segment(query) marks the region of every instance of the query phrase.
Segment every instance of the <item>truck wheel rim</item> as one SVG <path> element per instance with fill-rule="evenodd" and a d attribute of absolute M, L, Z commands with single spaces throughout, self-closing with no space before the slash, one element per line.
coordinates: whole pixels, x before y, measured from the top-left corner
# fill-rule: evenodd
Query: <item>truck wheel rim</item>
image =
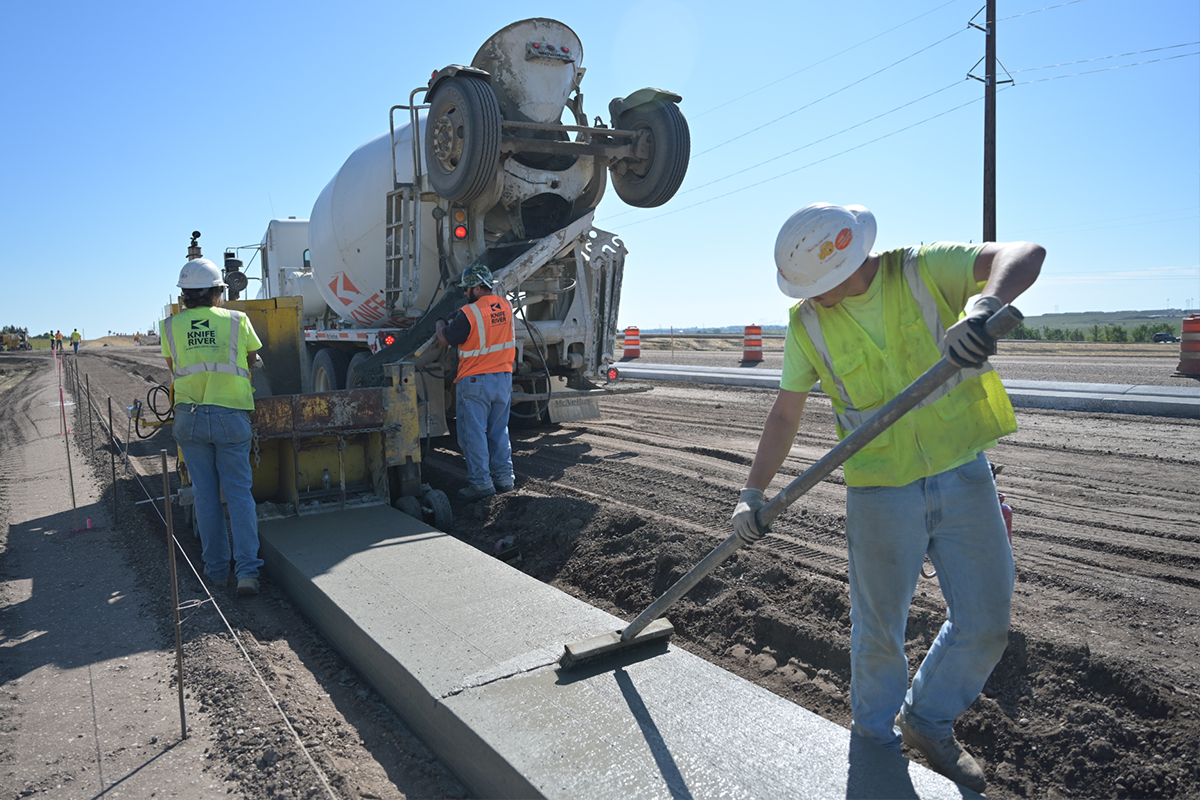
<path fill-rule="evenodd" d="M 463 123 L 457 107 L 451 107 L 436 120 L 433 131 L 432 140 L 433 156 L 445 172 L 452 172 L 458 165 L 461 159 L 463 150 Z"/>

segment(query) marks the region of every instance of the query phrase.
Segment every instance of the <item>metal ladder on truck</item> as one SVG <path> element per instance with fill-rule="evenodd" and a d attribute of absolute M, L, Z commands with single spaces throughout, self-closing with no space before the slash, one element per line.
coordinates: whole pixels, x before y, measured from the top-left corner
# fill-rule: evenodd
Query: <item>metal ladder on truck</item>
<path fill-rule="evenodd" d="M 420 151 L 420 132 L 418 112 L 430 106 L 413 104 L 415 94 L 424 89 L 416 89 L 410 96 L 410 104 L 393 106 L 389 112 L 393 188 L 387 195 L 386 228 L 386 281 L 384 289 L 386 307 L 390 316 L 394 316 L 397 306 L 407 312 L 415 306 L 419 287 L 419 268 L 418 261 L 421 247 L 420 204 L 420 182 L 422 174 Z M 413 180 L 410 184 L 397 181 L 394 113 L 398 110 L 408 110 L 410 118 L 410 134 L 413 162 Z"/>

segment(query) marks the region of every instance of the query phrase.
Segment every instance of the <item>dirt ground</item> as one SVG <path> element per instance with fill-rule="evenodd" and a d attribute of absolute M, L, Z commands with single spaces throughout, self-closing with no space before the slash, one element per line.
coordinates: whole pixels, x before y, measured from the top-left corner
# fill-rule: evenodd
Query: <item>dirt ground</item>
<path fill-rule="evenodd" d="M 1018 409 L 1021 428 L 989 454 L 1005 468 L 997 482 L 1015 511 L 1014 544 L 1017 579 L 1009 647 L 979 699 L 957 724 L 957 735 L 986 766 L 990 797 L 1200 797 L 1200 552 L 1199 421 Z M 733 387 L 658 384 L 652 392 L 604 400 L 602 419 L 512 433 L 518 491 L 470 506 L 456 505 L 453 534 L 491 553 L 503 538 L 521 554 L 514 566 L 620 616 L 632 618 L 722 539 L 774 393 Z M 849 609 L 844 548 L 844 485 L 838 470 L 777 520 L 772 535 L 731 559 L 670 612 L 679 645 L 844 726 L 849 723 Z M 461 787 L 320 638 L 267 579 L 262 597 L 250 604 L 221 603 L 264 675 L 285 696 L 284 709 L 339 791 L 350 797 L 463 796 Z M 194 614 L 185 626 L 185 682 L 208 713 L 223 721 L 209 746 L 229 785 L 249 798 L 285 796 L 282 781 L 301 787 L 302 755 L 266 698 L 246 681 L 244 661 L 215 615 Z M 84 350 L 79 357 L 94 396 L 124 407 L 165 377 L 161 364 L 142 351 Z M 776 491 L 835 444 L 829 401 L 813 396 Z M 914 597 L 907 635 L 914 670 L 945 616 L 936 580 L 922 580 Z M 1150 351 L 1147 377 L 1134 380 L 1119 358 L 1098 354 L 1077 360 L 1090 383 L 1149 383 L 1175 366 L 1170 352 Z M 462 462 L 451 440 L 432 446 L 425 464 L 426 480 L 451 492 L 465 482 Z M 1005 378 L 1037 379 L 1036 370 L 1064 371 L 1034 354 L 998 367 Z M 150 475 L 165 433 L 134 445 L 135 462 Z M 142 505 L 136 537 L 162 537 Z M 254 724 L 263 732 L 251 746 L 228 730 Z M 166 568 L 140 562 L 134 546 L 129 557 L 145 572 Z"/>

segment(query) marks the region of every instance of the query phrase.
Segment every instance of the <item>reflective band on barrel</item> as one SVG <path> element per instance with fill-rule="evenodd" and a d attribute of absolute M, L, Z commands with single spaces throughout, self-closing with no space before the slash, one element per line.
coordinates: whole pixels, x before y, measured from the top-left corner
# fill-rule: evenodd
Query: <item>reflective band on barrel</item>
<path fill-rule="evenodd" d="M 640 357 L 640 329 L 637 327 L 626 327 L 624 337 L 624 349 L 623 358 L 635 358 Z"/>
<path fill-rule="evenodd" d="M 762 351 L 762 328 L 758 325 L 750 325 L 744 327 L 744 347 L 742 360 L 746 362 L 760 362 L 763 360 Z"/>

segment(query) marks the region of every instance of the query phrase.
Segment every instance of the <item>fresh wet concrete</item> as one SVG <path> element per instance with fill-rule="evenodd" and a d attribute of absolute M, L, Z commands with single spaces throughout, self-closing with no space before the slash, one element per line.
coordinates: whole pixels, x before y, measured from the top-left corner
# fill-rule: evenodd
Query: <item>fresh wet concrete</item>
<path fill-rule="evenodd" d="M 379 506 L 261 522 L 262 553 L 270 570 L 336 646 L 479 797 L 615 798 L 958 798 L 975 795 L 904 757 L 852 741 L 847 730 L 669 643 L 625 653 L 567 672 L 557 665 L 564 644 L 622 627 L 622 621 L 563 593 L 478 550 L 389 507 Z"/>

